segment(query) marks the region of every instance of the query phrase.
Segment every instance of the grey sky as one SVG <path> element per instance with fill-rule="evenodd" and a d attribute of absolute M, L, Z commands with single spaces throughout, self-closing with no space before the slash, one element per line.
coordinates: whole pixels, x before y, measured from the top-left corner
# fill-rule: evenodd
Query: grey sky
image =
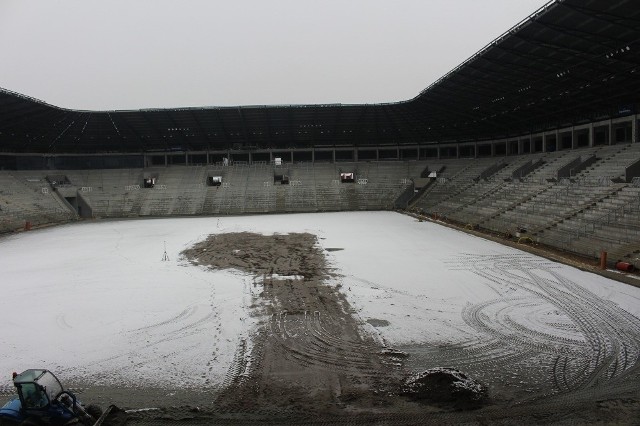
<path fill-rule="evenodd" d="M 391 102 L 413 98 L 422 90 L 498 36 L 545 4 L 547 0 L 148 0 L 0 0 L 0 87 L 28 95 L 58 106 L 82 109 L 129 109 L 158 107 Z"/>

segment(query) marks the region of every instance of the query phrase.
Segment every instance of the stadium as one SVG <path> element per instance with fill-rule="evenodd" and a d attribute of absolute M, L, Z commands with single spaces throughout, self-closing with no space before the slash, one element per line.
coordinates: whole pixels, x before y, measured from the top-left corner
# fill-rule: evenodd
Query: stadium
<path fill-rule="evenodd" d="M 10 329 L 0 339 L 2 350 L 0 396 L 12 395 L 11 370 L 38 367 L 58 372 L 82 398 L 130 409 L 127 424 L 186 423 L 257 424 L 514 424 L 636 423 L 640 412 L 640 277 L 640 144 L 638 107 L 640 103 L 640 8 L 633 0 L 554 0 L 533 13 L 408 101 L 380 104 L 324 104 L 89 111 L 64 108 L 0 88 L 0 268 L 2 275 L 1 321 Z M 484 384 L 489 397 L 472 407 L 432 400 L 417 401 L 406 395 L 406 379 L 413 374 L 443 366 L 461 370 Z"/>

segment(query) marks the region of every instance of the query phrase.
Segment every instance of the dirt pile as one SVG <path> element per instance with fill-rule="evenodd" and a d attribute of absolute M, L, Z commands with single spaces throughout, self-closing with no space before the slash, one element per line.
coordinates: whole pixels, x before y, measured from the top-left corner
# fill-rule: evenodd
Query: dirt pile
<path fill-rule="evenodd" d="M 423 372 L 415 374 L 405 380 L 401 393 L 413 399 L 432 402 L 452 404 L 458 408 L 474 408 L 478 407 L 487 400 L 488 394 L 488 390 L 486 386 L 456 369 L 442 367 L 427 370 Z"/>

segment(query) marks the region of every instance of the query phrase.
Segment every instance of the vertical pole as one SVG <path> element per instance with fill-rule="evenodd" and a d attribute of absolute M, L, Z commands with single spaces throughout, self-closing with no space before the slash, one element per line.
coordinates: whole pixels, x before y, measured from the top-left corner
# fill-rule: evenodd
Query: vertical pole
<path fill-rule="evenodd" d="M 529 149 L 529 153 L 536 153 L 534 138 L 531 132 L 529 135 L 529 144 L 530 148 Z"/>
<path fill-rule="evenodd" d="M 608 145 L 614 145 L 615 143 L 614 132 L 614 128 L 613 124 L 612 119 L 610 119 L 608 124 L 609 128 L 608 137 Z"/>
<path fill-rule="evenodd" d="M 605 270 L 606 269 L 607 261 L 607 252 L 605 251 L 601 251 L 600 260 L 600 268 L 601 270 Z"/>

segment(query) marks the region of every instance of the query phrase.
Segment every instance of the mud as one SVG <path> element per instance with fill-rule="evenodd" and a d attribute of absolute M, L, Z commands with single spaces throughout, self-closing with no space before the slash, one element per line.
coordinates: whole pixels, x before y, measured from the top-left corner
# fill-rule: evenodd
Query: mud
<path fill-rule="evenodd" d="M 233 268 L 252 274 L 262 303 L 258 303 L 255 308 L 264 321 L 253 340 L 252 365 L 240 367 L 231 380 L 231 386 L 219 395 L 215 403 L 218 411 L 267 414 L 271 413 L 301 415 L 338 414 L 346 410 L 357 411 L 383 403 L 385 394 L 393 391 L 402 376 L 400 364 L 394 357 L 383 353 L 383 345 L 365 332 L 336 285 L 330 285 L 332 274 L 314 235 L 304 233 L 268 236 L 249 233 L 235 233 L 212 236 L 183 253 L 192 262 L 216 269 Z"/>

